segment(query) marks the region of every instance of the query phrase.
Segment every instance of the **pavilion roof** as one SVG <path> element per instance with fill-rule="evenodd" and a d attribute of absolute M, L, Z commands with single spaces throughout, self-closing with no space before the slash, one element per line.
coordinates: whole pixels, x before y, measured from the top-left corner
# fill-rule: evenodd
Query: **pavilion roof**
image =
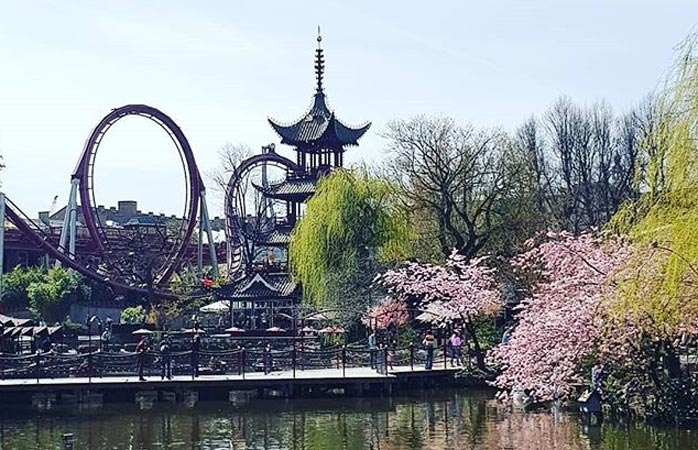
<path fill-rule="evenodd" d="M 288 273 L 277 273 L 273 274 L 265 273 L 254 273 L 245 277 L 233 284 L 223 286 L 218 290 L 218 295 L 223 298 L 244 300 L 257 299 L 277 299 L 290 298 L 297 295 L 298 285 Z"/>

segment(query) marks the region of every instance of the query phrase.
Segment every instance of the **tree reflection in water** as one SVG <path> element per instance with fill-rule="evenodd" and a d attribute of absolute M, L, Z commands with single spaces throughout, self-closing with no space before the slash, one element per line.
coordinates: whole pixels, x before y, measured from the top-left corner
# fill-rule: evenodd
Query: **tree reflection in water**
<path fill-rule="evenodd" d="M 0 450 L 60 449 L 62 433 L 74 433 L 77 450 L 179 450 L 183 449 L 210 450 L 234 449 L 257 450 L 287 449 L 292 450 L 427 450 L 470 449 L 495 450 L 592 450 L 680 450 L 698 447 L 698 434 L 679 429 L 664 430 L 645 426 L 614 426 L 606 424 L 601 428 L 583 426 L 576 415 L 563 412 L 519 413 L 490 401 L 491 392 L 460 391 L 422 392 L 412 397 L 393 399 L 257 400 L 246 406 L 236 407 L 221 403 L 201 403 L 191 410 L 179 405 L 157 404 L 147 412 L 125 405 L 109 405 L 97 411 L 58 410 L 38 415 L 29 411 L 18 412 L 0 408 Z"/>

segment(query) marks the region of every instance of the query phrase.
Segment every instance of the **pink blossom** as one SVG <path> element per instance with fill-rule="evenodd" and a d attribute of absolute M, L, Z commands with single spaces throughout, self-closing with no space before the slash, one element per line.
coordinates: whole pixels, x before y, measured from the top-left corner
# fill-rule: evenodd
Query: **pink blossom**
<path fill-rule="evenodd" d="M 585 381 L 585 374 L 578 373 L 581 359 L 591 352 L 602 333 L 604 323 L 605 303 L 601 301 L 611 288 L 612 277 L 618 267 L 629 255 L 628 249 L 615 241 L 603 241 L 597 233 L 587 233 L 576 237 L 568 233 L 549 234 L 550 240 L 535 247 L 512 260 L 512 265 L 532 284 L 534 293 L 524 300 L 517 316 L 517 324 L 511 333 L 509 341 L 493 349 L 488 356 L 490 362 L 499 366 L 501 373 L 493 384 L 504 389 L 510 389 L 517 386 L 534 390 L 537 398 L 543 400 L 555 397 L 566 397 L 573 393 L 573 384 Z"/>
<path fill-rule="evenodd" d="M 458 321 L 468 321 L 481 314 L 496 314 L 501 304 L 500 293 L 496 286 L 493 275 L 494 270 L 483 265 L 485 258 L 478 258 L 468 261 L 454 250 L 447 260 L 445 266 L 412 262 L 397 270 L 389 270 L 376 278 L 376 282 L 386 287 L 390 298 L 398 301 L 416 303 L 424 312 L 421 316 L 424 320 L 437 324 L 443 324 Z"/>

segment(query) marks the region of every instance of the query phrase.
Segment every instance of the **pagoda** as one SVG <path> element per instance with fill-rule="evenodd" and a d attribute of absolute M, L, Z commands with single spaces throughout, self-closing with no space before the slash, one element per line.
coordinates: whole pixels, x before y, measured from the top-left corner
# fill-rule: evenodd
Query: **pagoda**
<path fill-rule="evenodd" d="M 286 202 L 286 218 L 278 221 L 274 228 L 260 235 L 256 242 L 271 249 L 277 249 L 287 255 L 291 232 L 296 223 L 302 216 L 304 204 L 314 195 L 318 179 L 335 168 L 343 166 L 344 156 L 347 147 L 358 145 L 358 141 L 370 127 L 370 123 L 355 127 L 344 124 L 328 106 L 323 84 L 325 62 L 321 36 L 318 29 L 317 45 L 314 64 L 316 79 L 315 91 L 310 109 L 296 122 L 284 124 L 269 117 L 268 122 L 281 139 L 281 143 L 291 146 L 296 153 L 296 169 L 288 172 L 282 182 L 254 186 L 266 198 Z M 246 309 L 252 315 L 239 325 L 257 328 L 264 324 L 274 326 L 274 315 L 282 310 L 296 307 L 302 297 L 299 287 L 288 272 L 288 264 L 271 263 L 267 262 L 260 269 L 248 274 L 236 283 L 220 287 L 219 296 L 233 301 L 233 309 Z M 267 317 L 260 324 L 255 317 Z M 273 145 L 265 150 L 275 152 Z"/>

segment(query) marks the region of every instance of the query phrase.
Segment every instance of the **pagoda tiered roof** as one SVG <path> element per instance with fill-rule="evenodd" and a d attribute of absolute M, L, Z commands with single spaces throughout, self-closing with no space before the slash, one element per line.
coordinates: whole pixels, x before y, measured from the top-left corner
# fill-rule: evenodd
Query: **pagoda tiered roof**
<path fill-rule="evenodd" d="M 299 147 L 303 147 L 306 151 L 320 151 L 328 149 L 340 149 L 345 146 L 358 145 L 358 141 L 370 127 L 372 123 L 367 123 L 361 126 L 353 127 L 345 124 L 338 119 L 333 111 L 328 107 L 322 84 L 325 65 L 323 50 L 320 45 L 322 38 L 318 36 L 318 48 L 316 52 L 315 70 L 316 74 L 316 90 L 312 106 L 303 117 L 294 123 L 284 124 L 270 118 L 268 120 L 273 129 L 279 134 L 282 143 Z"/>
<path fill-rule="evenodd" d="M 294 123 L 287 125 L 281 124 L 270 118 L 268 120 L 273 129 L 279 134 L 282 143 L 297 146 L 315 146 L 319 149 L 358 145 L 358 141 L 372 125 L 368 123 L 359 127 L 351 127 L 341 122 L 327 106 L 324 92 L 317 92 L 314 97 L 313 105 L 303 118 Z"/>
<path fill-rule="evenodd" d="M 295 179 L 287 179 L 281 182 L 269 185 L 265 187 L 256 185 L 254 185 L 263 195 L 272 198 L 284 200 L 287 199 L 299 199 L 303 200 L 315 193 L 316 185 L 315 187 L 316 181 L 314 178 L 299 178 Z"/>

